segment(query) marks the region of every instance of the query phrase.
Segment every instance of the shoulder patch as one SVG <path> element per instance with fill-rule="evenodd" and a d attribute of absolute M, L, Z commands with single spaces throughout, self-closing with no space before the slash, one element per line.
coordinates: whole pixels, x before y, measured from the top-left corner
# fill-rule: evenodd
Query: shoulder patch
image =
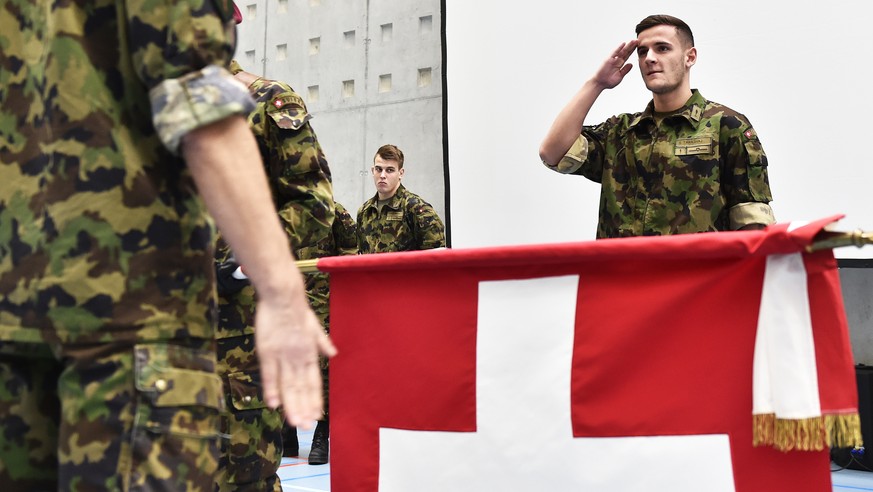
<path fill-rule="evenodd" d="M 295 92 L 286 92 L 271 100 L 267 110 L 268 115 L 275 121 L 280 128 L 298 130 L 312 117 L 308 112 L 302 99 Z"/>

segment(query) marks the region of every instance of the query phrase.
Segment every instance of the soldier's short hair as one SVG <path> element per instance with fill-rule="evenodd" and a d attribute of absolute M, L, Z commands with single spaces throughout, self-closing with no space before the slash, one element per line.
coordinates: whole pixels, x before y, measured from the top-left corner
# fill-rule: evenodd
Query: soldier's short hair
<path fill-rule="evenodd" d="M 376 155 L 380 157 L 384 160 L 395 160 L 398 164 L 398 169 L 403 169 L 404 157 L 403 152 L 396 146 L 391 144 L 387 144 L 382 146 L 377 150 Z M 375 161 L 375 155 L 374 158 Z"/>
<path fill-rule="evenodd" d="M 648 16 L 637 24 L 635 31 L 637 35 L 646 30 L 661 25 L 666 25 L 675 27 L 681 40 L 686 44 L 686 47 L 694 47 L 694 41 L 693 34 L 687 23 L 676 17 L 664 14 L 657 14 Z"/>

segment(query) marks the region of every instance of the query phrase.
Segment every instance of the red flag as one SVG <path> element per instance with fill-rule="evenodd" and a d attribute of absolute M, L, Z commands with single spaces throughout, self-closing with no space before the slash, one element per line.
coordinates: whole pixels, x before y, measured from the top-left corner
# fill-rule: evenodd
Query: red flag
<path fill-rule="evenodd" d="M 332 489 L 337 491 L 476 490 L 476 486 L 525 491 L 525 476 L 556 489 L 627 490 L 690 490 L 706 484 L 710 490 L 767 491 L 776 489 L 831 491 L 826 419 L 845 417 L 850 424 L 848 443 L 857 435 L 857 394 L 835 261 L 831 252 L 802 253 L 814 236 L 835 217 L 792 230 L 782 223 L 763 231 L 595 241 L 581 243 L 399 253 L 322 259 L 318 268 L 331 273 L 332 335 L 341 352 L 331 363 Z M 768 258 L 801 254 L 807 285 L 818 420 L 797 417 L 820 424 L 821 441 L 805 447 L 819 450 L 783 452 L 768 446 L 753 447 L 753 368 Z M 778 379 L 772 381 L 777 409 L 785 392 Z M 689 473 L 703 482 L 679 484 Z M 795 418 L 776 411 L 775 423 Z"/>

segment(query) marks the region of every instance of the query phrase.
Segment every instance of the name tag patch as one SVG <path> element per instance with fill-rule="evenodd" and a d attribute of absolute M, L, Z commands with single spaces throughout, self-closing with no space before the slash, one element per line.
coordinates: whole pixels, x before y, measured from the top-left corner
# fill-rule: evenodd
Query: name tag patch
<path fill-rule="evenodd" d="M 403 217 L 403 212 L 401 211 L 389 211 L 386 215 L 386 220 L 389 221 L 402 221 Z"/>
<path fill-rule="evenodd" d="M 706 137 L 683 138 L 676 141 L 675 151 L 675 155 L 679 156 L 694 155 L 705 155 L 712 154 L 714 145 L 714 139 L 708 136 Z"/>

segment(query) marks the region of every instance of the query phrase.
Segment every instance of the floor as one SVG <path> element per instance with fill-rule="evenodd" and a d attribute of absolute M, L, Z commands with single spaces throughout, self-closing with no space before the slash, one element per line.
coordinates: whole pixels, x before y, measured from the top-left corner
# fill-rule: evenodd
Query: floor
<path fill-rule="evenodd" d="M 284 458 L 280 469 L 279 474 L 284 492 L 294 492 L 298 491 L 313 492 L 330 492 L 330 464 L 314 466 L 309 465 L 306 459 L 311 445 L 312 431 L 305 431 L 299 428 L 298 437 L 301 458 Z M 836 465 L 832 463 L 832 476 L 833 492 L 873 492 L 873 472 L 850 469 L 841 469 Z"/>
<path fill-rule="evenodd" d="M 297 430 L 300 458 L 283 458 L 278 474 L 281 480 L 283 492 L 305 491 L 310 492 L 325 492 L 330 490 L 330 464 L 322 465 L 309 465 L 306 457 L 310 449 L 314 428 L 307 431 L 302 429 Z"/>

